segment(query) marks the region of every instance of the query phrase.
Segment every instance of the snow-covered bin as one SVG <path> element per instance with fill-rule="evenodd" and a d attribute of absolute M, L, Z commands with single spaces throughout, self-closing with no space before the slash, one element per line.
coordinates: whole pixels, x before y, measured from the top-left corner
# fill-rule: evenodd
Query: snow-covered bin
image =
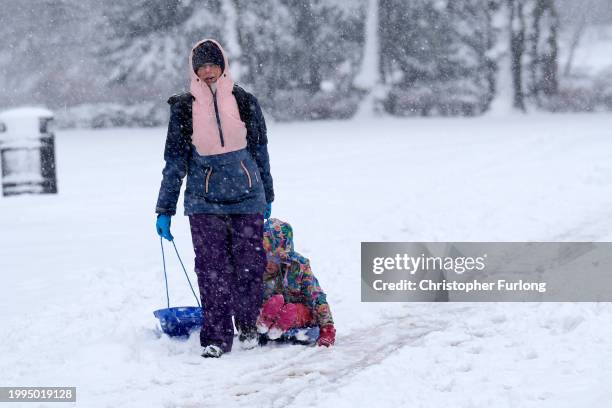
<path fill-rule="evenodd" d="M 5 111 L 0 113 L 0 159 L 2 170 L 2 190 L 4 196 L 31 193 L 38 194 L 57 193 L 54 138 L 51 126 L 53 119 L 53 113 L 47 109 L 39 108 L 18 108 Z"/>

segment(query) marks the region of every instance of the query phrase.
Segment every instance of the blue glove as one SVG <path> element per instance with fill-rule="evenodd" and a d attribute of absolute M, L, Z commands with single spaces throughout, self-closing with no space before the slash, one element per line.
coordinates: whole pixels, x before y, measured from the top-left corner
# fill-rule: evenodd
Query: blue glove
<path fill-rule="evenodd" d="M 160 214 L 157 219 L 156 226 L 157 233 L 162 237 L 170 241 L 173 241 L 173 237 L 170 232 L 171 216 L 163 214 Z"/>
<path fill-rule="evenodd" d="M 264 219 L 268 219 L 271 217 L 272 207 L 272 203 L 267 203 L 267 206 L 265 210 L 263 215 Z"/>

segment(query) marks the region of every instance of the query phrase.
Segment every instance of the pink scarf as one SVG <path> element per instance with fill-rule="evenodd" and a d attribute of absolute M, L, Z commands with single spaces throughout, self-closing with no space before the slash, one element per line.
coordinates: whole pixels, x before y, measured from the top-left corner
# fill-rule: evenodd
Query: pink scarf
<path fill-rule="evenodd" d="M 192 142 L 200 155 L 212 155 L 226 153 L 243 149 L 247 146 L 245 124 L 241 121 L 237 102 L 232 92 L 234 84 L 230 73 L 228 60 L 225 52 L 217 41 L 210 39 L 205 39 L 198 42 L 193 48 L 189 56 L 190 84 L 190 90 L 195 99 L 193 103 L 193 131 Z M 216 83 L 216 96 L 224 142 L 224 146 L 222 146 L 214 108 L 213 93 L 206 83 L 200 80 L 193 70 L 192 65 L 193 50 L 204 41 L 210 41 L 219 47 L 224 59 L 225 69 Z"/>

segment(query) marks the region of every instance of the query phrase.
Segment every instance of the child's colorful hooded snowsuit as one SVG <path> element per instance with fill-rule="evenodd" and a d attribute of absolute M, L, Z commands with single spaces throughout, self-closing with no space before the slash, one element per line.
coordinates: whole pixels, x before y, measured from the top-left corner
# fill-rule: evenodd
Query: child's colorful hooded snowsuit
<path fill-rule="evenodd" d="M 264 302 L 274 296 L 281 294 L 286 304 L 301 304 L 307 306 L 312 314 L 312 324 L 321 327 L 333 325 L 332 315 L 324 293 L 310 267 L 309 260 L 298 253 L 294 251 L 292 227 L 288 223 L 272 218 L 265 223 L 263 244 L 267 257 L 267 266 L 264 275 Z"/>

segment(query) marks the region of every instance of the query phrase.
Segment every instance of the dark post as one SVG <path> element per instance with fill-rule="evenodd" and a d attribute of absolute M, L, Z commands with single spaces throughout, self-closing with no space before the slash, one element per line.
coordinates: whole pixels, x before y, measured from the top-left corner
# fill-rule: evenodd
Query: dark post
<path fill-rule="evenodd" d="M 53 194 L 57 194 L 57 180 L 56 175 L 54 134 L 50 130 L 49 126 L 53 119 L 54 118 L 40 118 L 41 148 L 40 147 L 41 167 L 41 173 L 43 180 L 42 185 L 43 189 L 42 193 Z"/>

